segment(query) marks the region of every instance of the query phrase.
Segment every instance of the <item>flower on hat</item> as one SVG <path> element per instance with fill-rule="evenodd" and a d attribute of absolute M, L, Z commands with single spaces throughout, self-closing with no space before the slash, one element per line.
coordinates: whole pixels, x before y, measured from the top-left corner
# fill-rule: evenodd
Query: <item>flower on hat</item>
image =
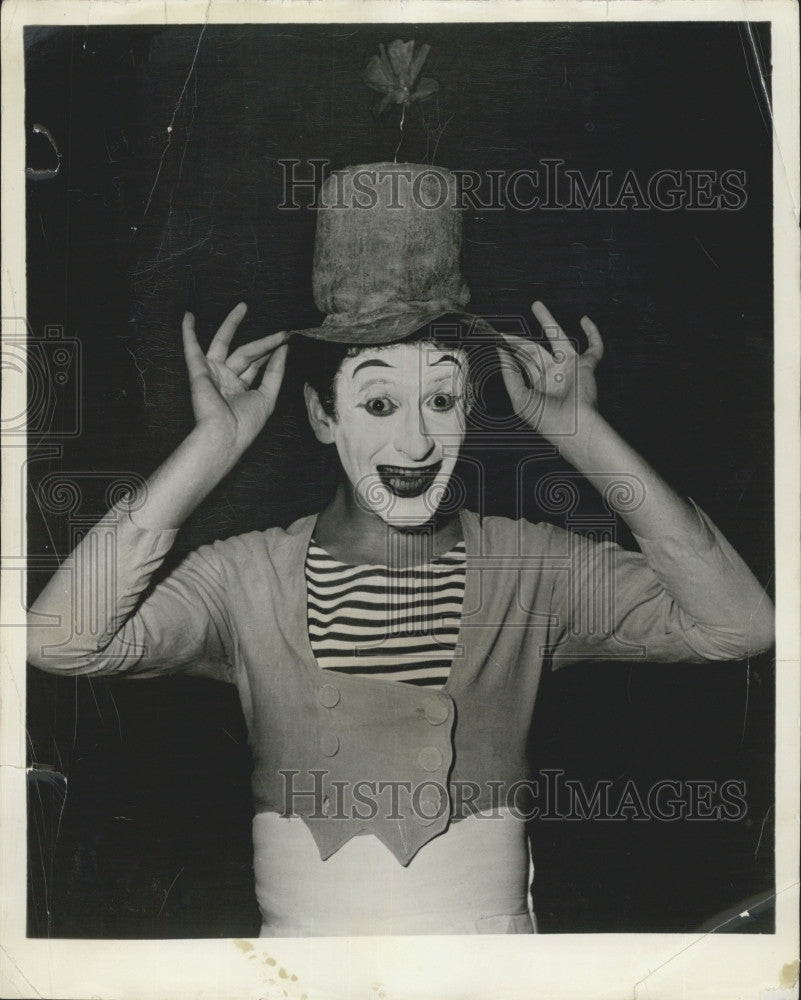
<path fill-rule="evenodd" d="M 438 82 L 428 77 L 422 77 L 415 89 L 415 84 L 431 48 L 428 44 L 421 45 L 415 53 L 415 41 L 394 40 L 386 48 L 382 43 L 379 47 L 380 55 L 372 57 L 365 70 L 364 79 L 368 86 L 385 95 L 375 111 L 378 115 L 382 114 L 391 103 L 407 106 L 415 102 L 424 100 L 432 96 L 438 89 Z"/>

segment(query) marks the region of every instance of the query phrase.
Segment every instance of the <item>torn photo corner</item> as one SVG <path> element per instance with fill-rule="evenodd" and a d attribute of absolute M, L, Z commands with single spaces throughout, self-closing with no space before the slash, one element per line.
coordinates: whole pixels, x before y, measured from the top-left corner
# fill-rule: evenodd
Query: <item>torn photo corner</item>
<path fill-rule="evenodd" d="M 798 21 L 790 0 L 757 3 L 373 2 L 322 7 L 286 0 L 18 2 L 2 6 L 2 601 L 0 613 L 0 995 L 11 997 L 415 998 L 596 996 L 792 997 L 798 983 L 799 577 Z"/>

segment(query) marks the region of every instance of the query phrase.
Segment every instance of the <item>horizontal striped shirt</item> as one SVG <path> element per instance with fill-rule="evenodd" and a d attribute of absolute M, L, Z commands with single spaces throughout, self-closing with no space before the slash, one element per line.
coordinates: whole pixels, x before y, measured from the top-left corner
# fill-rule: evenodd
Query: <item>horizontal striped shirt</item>
<path fill-rule="evenodd" d="M 463 605 L 466 563 L 465 544 L 462 540 L 448 552 L 422 564 L 399 569 L 381 565 L 352 565 L 338 561 L 312 539 L 309 546 L 305 567 L 308 598 L 308 628 L 312 650 L 321 668 L 344 672 L 354 676 L 371 676 L 441 689 L 447 679 L 454 654 Z"/>

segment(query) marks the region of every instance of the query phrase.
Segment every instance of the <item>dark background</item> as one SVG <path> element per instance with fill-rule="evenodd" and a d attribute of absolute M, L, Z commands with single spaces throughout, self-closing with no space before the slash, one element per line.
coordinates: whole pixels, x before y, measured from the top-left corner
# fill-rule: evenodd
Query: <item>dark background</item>
<path fill-rule="evenodd" d="M 599 377 L 603 413 L 676 486 L 704 508 L 769 587 L 773 570 L 771 133 L 762 84 L 771 62 L 767 27 L 714 24 L 327 25 L 26 29 L 28 165 L 43 170 L 56 158 L 34 123 L 48 127 L 63 158 L 56 178 L 28 182 L 28 317 L 35 339 L 52 326 L 77 347 L 65 366 L 48 359 L 47 417 L 29 447 L 29 531 L 34 595 L 78 529 L 104 513 L 109 485 L 123 473 L 148 474 L 192 426 L 180 348 L 180 315 L 191 307 L 204 339 L 240 298 L 251 306 L 243 338 L 318 322 L 311 294 L 312 211 L 280 212 L 282 159 L 328 158 L 332 167 L 392 159 L 401 137 L 397 107 L 375 119 L 378 96 L 362 83 L 361 73 L 380 42 L 412 38 L 433 46 L 424 73 L 440 81 L 439 95 L 408 113 L 398 158 L 478 171 L 535 168 L 541 158 L 558 157 L 590 178 L 598 169 L 633 170 L 645 182 L 656 169 L 744 169 L 748 203 L 738 211 L 468 212 L 464 264 L 475 312 L 527 317 L 531 299 L 542 298 L 571 334 L 587 311 L 607 342 Z M 31 763 L 29 933 L 36 936 L 135 937 L 245 936 L 259 933 L 251 872 L 249 755 L 236 692 L 221 685 L 181 678 L 142 682 L 61 679 L 29 672 L 28 728 Z M 535 905 L 543 932 L 687 931 L 773 885 L 773 682 L 770 656 L 744 665 L 584 664 L 545 678 L 536 712 L 531 748 L 533 768 L 558 768 L 583 781 L 635 779 L 643 794 L 657 779 L 736 779 L 746 782 L 748 814 L 741 822 L 546 822 L 532 824 L 536 866 Z M 181 532 L 172 560 L 204 541 L 256 527 L 285 523 L 322 507 L 331 485 L 331 464 L 308 433 L 299 403 L 300 374 L 291 363 L 279 406 L 262 439 Z M 485 491 L 470 498 L 488 513 L 515 514 L 514 466 L 521 452 L 483 444 L 471 453 L 484 466 Z M 78 483 L 78 494 L 58 495 L 43 486 L 59 471 Z M 741 930 L 772 931 L 770 910 Z M 586 490 L 581 509 L 597 513 L 598 501 Z M 527 499 L 522 514 L 536 521 L 543 514 Z M 542 471 L 562 466 L 546 456 Z"/>

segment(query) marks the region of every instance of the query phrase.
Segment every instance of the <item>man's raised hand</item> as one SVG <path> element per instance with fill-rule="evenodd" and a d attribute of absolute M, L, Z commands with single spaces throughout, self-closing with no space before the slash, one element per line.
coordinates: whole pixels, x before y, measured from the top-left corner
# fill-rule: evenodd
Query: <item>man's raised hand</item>
<path fill-rule="evenodd" d="M 230 343 L 247 310 L 245 303 L 239 303 L 226 317 L 213 339 L 205 355 L 196 338 L 194 316 L 187 312 L 183 321 L 183 340 L 194 414 L 198 430 L 211 432 L 223 445 L 233 450 L 237 457 L 243 453 L 256 437 L 272 414 L 283 377 L 287 350 L 287 334 L 283 331 L 244 344 L 229 354 Z M 253 384 L 262 367 L 264 372 L 259 384 L 253 389 Z"/>
<path fill-rule="evenodd" d="M 582 317 L 581 325 L 588 339 L 587 349 L 580 355 L 542 302 L 532 304 L 532 312 L 541 325 L 548 339 L 550 351 L 545 346 L 521 337 L 503 334 L 505 343 L 499 351 L 502 375 L 513 407 L 520 419 L 545 436 L 561 436 L 573 432 L 577 415 L 583 410 L 597 410 L 597 392 L 595 369 L 603 354 L 603 344 L 599 331 L 588 317 Z"/>

